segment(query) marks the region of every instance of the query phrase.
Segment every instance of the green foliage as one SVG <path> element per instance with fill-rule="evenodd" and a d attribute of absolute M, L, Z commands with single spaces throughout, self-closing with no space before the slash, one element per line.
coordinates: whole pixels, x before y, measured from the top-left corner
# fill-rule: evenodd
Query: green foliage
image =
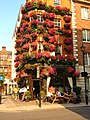
<path fill-rule="evenodd" d="M 81 87 L 79 86 L 75 86 L 74 85 L 73 90 L 77 95 L 80 95 Z"/>
<path fill-rule="evenodd" d="M 31 95 L 30 91 L 27 91 L 26 94 L 26 99 L 30 99 L 29 100 L 31 99 Z"/>

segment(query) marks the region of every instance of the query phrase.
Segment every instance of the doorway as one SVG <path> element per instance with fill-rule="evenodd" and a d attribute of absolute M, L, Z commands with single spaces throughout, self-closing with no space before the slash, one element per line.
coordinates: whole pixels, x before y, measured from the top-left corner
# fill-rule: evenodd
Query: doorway
<path fill-rule="evenodd" d="M 34 80 L 33 83 L 33 99 L 38 99 L 39 97 L 40 89 L 39 80 Z"/>

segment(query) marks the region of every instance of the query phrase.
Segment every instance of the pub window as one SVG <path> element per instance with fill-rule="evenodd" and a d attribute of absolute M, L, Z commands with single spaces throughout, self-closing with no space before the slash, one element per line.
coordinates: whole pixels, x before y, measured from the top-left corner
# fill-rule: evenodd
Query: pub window
<path fill-rule="evenodd" d="M 55 19 L 54 22 L 54 27 L 61 27 L 61 20 L 59 19 Z"/>
<path fill-rule="evenodd" d="M 43 15 L 37 15 L 38 22 L 39 24 L 43 22 L 44 20 L 42 16 Z"/>

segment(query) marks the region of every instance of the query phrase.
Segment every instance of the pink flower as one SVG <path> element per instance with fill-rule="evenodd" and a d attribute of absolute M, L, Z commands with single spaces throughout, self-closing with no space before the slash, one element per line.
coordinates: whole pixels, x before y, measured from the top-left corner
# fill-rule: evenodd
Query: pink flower
<path fill-rule="evenodd" d="M 36 20 L 32 20 L 32 24 L 37 25 L 38 23 L 38 21 Z"/>
<path fill-rule="evenodd" d="M 57 59 L 56 56 L 52 56 L 51 58 L 52 60 L 56 60 Z"/>
<path fill-rule="evenodd" d="M 80 72 L 76 71 L 75 70 L 74 75 L 78 77 L 80 74 Z"/>
<path fill-rule="evenodd" d="M 32 42 L 31 46 L 32 45 L 33 46 L 37 46 L 37 43 L 36 42 Z"/>
<path fill-rule="evenodd" d="M 37 56 L 39 58 L 43 57 L 42 56 L 42 53 L 38 53 Z"/>
<path fill-rule="evenodd" d="M 71 44 L 73 40 L 71 39 L 73 38 L 66 38 L 65 40 L 64 38 L 64 43 L 67 44 Z"/>
<path fill-rule="evenodd" d="M 52 29 L 49 30 L 49 34 L 52 35 L 54 35 L 56 31 L 53 27 Z"/>
<path fill-rule="evenodd" d="M 71 21 L 71 16 L 67 16 L 63 17 L 64 21 L 67 23 Z"/>
<path fill-rule="evenodd" d="M 21 74 L 21 77 L 24 77 L 29 76 L 25 73 Z"/>
<path fill-rule="evenodd" d="M 62 56 L 58 56 L 58 58 L 60 61 L 64 59 L 63 58 Z"/>
<path fill-rule="evenodd" d="M 50 38 L 49 42 L 52 43 L 54 43 L 55 39 L 53 36 L 52 38 Z"/>
<path fill-rule="evenodd" d="M 22 48 L 29 48 L 29 44 L 24 44 Z"/>
<path fill-rule="evenodd" d="M 53 26 L 54 28 L 54 23 L 50 22 L 48 22 L 48 27 L 52 28 Z"/>
<path fill-rule="evenodd" d="M 50 58 L 50 53 L 47 53 L 46 56 L 48 58 Z"/>
<path fill-rule="evenodd" d="M 57 10 L 61 10 L 61 7 L 60 6 L 56 6 Z"/>
<path fill-rule="evenodd" d="M 55 45 L 51 45 L 50 48 L 50 50 L 51 52 L 56 50 L 56 46 Z"/>
<path fill-rule="evenodd" d="M 55 69 L 54 68 L 50 68 L 49 71 L 50 74 L 54 74 L 55 73 Z"/>
<path fill-rule="evenodd" d="M 26 34 L 23 36 L 27 39 L 30 39 L 30 34 Z"/>
<path fill-rule="evenodd" d="M 70 67 L 68 69 L 68 73 L 70 73 L 74 72 L 74 69 Z"/>

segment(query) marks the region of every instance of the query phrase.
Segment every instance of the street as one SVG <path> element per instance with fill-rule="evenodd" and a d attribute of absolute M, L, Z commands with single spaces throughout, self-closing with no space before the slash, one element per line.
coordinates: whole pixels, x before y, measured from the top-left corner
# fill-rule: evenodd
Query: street
<path fill-rule="evenodd" d="M 67 108 L 70 110 L 74 112 L 79 114 L 80 115 L 84 117 L 88 120 L 90 120 L 90 106 L 88 107 L 89 106 L 85 107 L 87 106 L 83 107 L 75 107 Z"/>
<path fill-rule="evenodd" d="M 26 111 L 13 111 L 9 112 L 9 111 L 4 112 L 0 112 L 0 120 L 7 120 L 5 119 L 12 120 L 85 120 L 87 119 L 83 117 L 78 114 L 76 114 L 76 113 L 69 110 L 65 108 L 55 108 L 57 109 L 53 109 L 49 110 L 51 109 L 47 110 L 40 110 Z M 89 117 L 90 119 L 90 116 Z"/>

